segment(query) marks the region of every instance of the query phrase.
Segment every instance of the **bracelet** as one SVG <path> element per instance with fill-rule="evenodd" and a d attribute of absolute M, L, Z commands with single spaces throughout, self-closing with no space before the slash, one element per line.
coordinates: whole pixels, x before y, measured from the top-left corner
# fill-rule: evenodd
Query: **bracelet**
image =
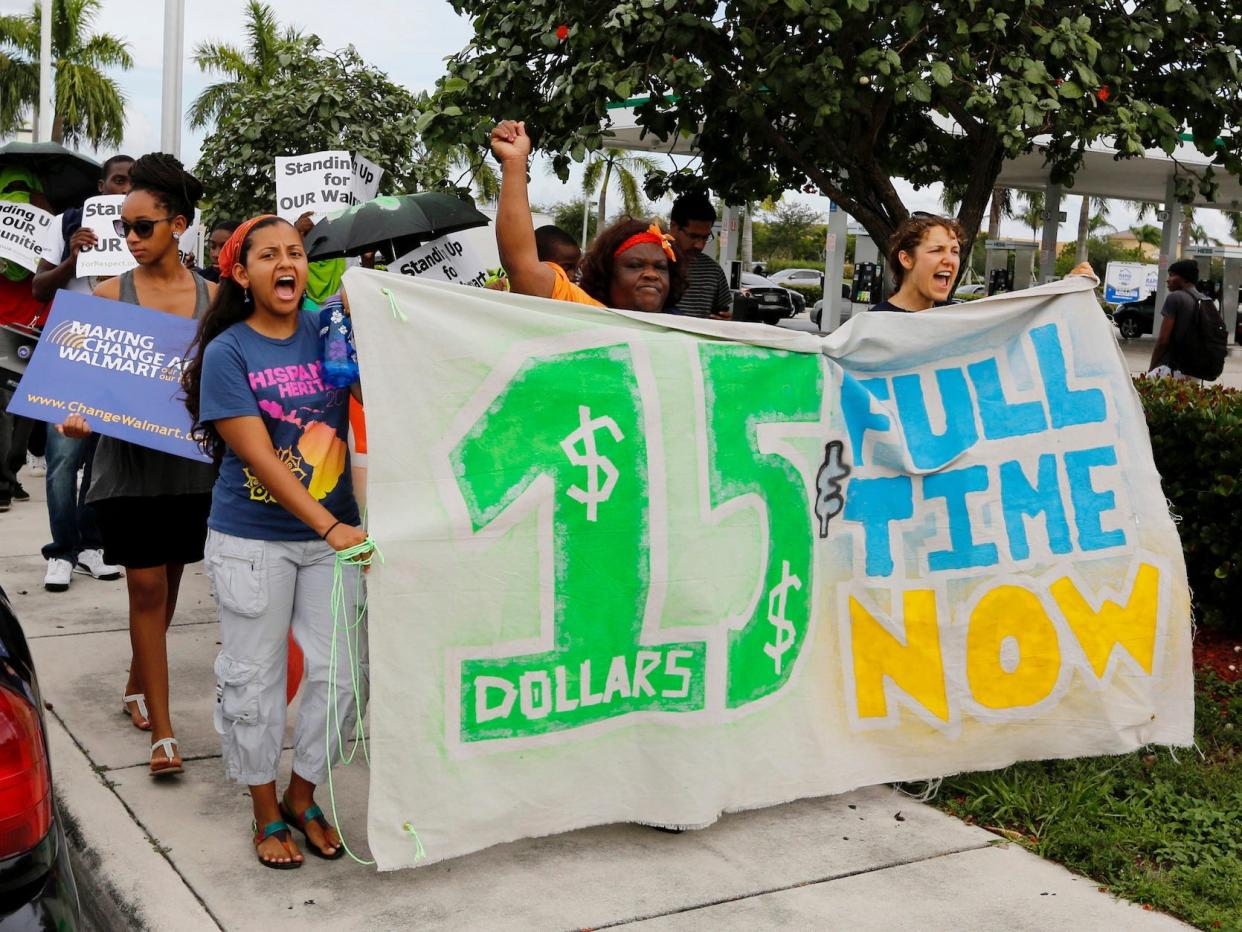
<path fill-rule="evenodd" d="M 321 535 L 321 539 L 326 540 L 327 536 L 339 525 L 343 524 L 343 521 L 337 520 Z"/>

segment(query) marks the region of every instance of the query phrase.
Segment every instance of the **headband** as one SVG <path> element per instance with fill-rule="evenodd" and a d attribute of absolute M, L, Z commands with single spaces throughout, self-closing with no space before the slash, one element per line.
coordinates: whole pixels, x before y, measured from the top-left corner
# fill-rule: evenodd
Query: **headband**
<path fill-rule="evenodd" d="M 663 233 L 657 223 L 652 223 L 647 230 L 632 236 L 627 239 L 614 251 L 613 256 L 615 258 L 625 251 L 637 245 L 649 243 L 657 245 L 661 247 L 671 262 L 676 262 L 677 258 L 671 244 L 673 238 L 668 234 Z"/>
<path fill-rule="evenodd" d="M 218 264 L 220 271 L 220 279 L 233 279 L 233 270 L 240 258 L 242 246 L 248 234 L 257 223 L 266 219 L 274 219 L 276 215 L 264 214 L 252 218 L 243 222 L 231 235 L 222 248 L 219 255 Z"/>

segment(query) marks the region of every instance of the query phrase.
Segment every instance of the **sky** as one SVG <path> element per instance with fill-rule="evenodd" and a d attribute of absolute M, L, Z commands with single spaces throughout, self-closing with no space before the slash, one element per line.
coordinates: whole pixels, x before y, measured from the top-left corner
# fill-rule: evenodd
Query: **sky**
<path fill-rule="evenodd" d="M 371 0 L 357 7 L 329 0 L 268 0 L 282 24 L 293 24 L 320 36 L 328 49 L 354 45 L 364 59 L 412 91 L 430 90 L 444 70 L 444 59 L 467 45 L 473 33 L 469 21 L 457 15 L 445 0 Z M 163 24 L 159 0 L 105 0 L 95 27 L 129 41 L 135 68 L 114 74 L 128 101 L 126 134 L 120 150 L 136 156 L 159 148 L 160 133 Z M 243 15 L 246 0 L 185 0 L 185 66 L 183 74 L 184 108 L 214 79 L 202 73 L 188 58 L 197 44 L 205 40 L 222 41 L 244 48 Z M 580 183 L 576 174 L 566 186 L 536 167 L 532 172 L 532 203 L 548 205 L 580 196 Z M 941 211 L 938 186 L 918 191 L 898 181 L 904 201 L 911 210 Z M 1075 239 L 1080 199 L 1070 195 L 1061 202 L 1067 217 L 1058 237 L 1062 242 Z M 182 126 L 182 160 L 191 167 L 198 158 L 203 133 Z M 1216 211 L 1200 211 L 1198 218 L 1210 234 L 1228 242 L 1225 222 Z M 1123 202 L 1113 202 L 1108 222 L 1120 231 L 1138 222 Z M 785 200 L 803 202 L 826 215 L 828 200 L 790 192 Z M 1004 222 L 1001 235 L 1029 239 L 1031 231 L 1014 220 Z M 30 1 L 0 0 L 0 13 L 29 11 Z M 354 15 L 354 9 L 365 9 L 367 15 Z M 385 24 L 398 24 L 400 28 L 383 28 Z"/>

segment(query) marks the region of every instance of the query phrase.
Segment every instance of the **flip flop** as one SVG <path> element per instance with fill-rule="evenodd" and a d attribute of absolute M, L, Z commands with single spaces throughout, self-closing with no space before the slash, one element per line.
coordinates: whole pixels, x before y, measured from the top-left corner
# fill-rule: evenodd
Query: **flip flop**
<path fill-rule="evenodd" d="M 317 822 L 326 835 L 328 830 L 334 828 L 327 820 L 323 812 L 317 804 L 312 804 L 299 816 L 294 813 L 283 797 L 280 803 L 280 812 L 286 821 L 303 833 L 306 843 L 305 847 L 315 856 L 324 860 L 336 860 L 344 856 L 345 852 L 343 842 L 334 846 L 336 851 L 330 855 L 323 853 L 322 849 L 309 838 L 306 828 L 308 822 Z"/>
<path fill-rule="evenodd" d="M 129 707 L 129 703 L 133 702 L 137 704 L 139 714 L 145 723 L 145 727 L 138 725 L 133 726 L 139 730 L 146 731 L 151 731 L 151 726 L 148 712 L 145 701 L 145 694 L 141 693 L 137 693 L 123 696 L 122 713 L 130 718 L 132 723 L 132 711 Z"/>
<path fill-rule="evenodd" d="M 151 746 L 151 762 L 149 772 L 150 776 L 157 777 L 179 774 L 183 772 L 182 764 L 172 762 L 176 756 L 172 748 L 179 743 L 175 738 L 169 737 L 153 742 Z M 156 768 L 155 751 L 162 747 L 166 756 L 166 765 Z"/>
<path fill-rule="evenodd" d="M 257 853 L 258 845 L 269 838 L 274 837 L 287 847 L 290 840 L 290 831 L 288 825 L 282 821 L 276 821 L 269 823 L 260 831 L 257 822 L 252 821 L 252 830 L 254 834 L 254 842 L 258 862 L 268 868 L 278 870 L 290 870 L 300 868 L 304 862 L 299 860 L 292 860 L 285 862 L 269 860 Z"/>

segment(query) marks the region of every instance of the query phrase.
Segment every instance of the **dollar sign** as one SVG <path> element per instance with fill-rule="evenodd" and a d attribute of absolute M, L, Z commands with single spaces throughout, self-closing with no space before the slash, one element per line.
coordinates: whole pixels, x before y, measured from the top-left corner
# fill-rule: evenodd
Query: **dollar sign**
<path fill-rule="evenodd" d="M 567 490 L 569 497 L 586 506 L 586 519 L 595 523 L 599 505 L 610 498 L 619 474 L 611 460 L 597 452 L 595 436 L 598 430 L 607 429 L 615 441 L 621 441 L 625 437 L 614 420 L 609 417 L 592 418 L 589 406 L 579 406 L 580 427 L 561 441 L 561 446 L 572 465 L 586 467 L 586 491 L 575 485 Z M 599 482 L 603 472 L 603 484 Z"/>
<path fill-rule="evenodd" d="M 782 570 L 782 580 L 769 592 L 768 620 L 776 629 L 773 643 L 764 644 L 764 650 L 774 661 L 776 674 L 781 675 L 783 656 L 792 646 L 795 638 L 794 626 L 785 616 L 788 591 L 791 587 L 800 590 L 801 582 L 797 575 L 790 575 L 790 565 L 788 561 L 783 561 Z"/>
<path fill-rule="evenodd" d="M 820 538 L 828 538 L 830 520 L 839 514 L 845 505 L 841 489 L 840 481 L 848 476 L 851 470 L 849 465 L 843 462 L 843 441 L 835 440 L 828 443 L 825 448 L 825 459 L 817 474 L 817 496 L 814 509 L 820 523 L 819 534 Z"/>

